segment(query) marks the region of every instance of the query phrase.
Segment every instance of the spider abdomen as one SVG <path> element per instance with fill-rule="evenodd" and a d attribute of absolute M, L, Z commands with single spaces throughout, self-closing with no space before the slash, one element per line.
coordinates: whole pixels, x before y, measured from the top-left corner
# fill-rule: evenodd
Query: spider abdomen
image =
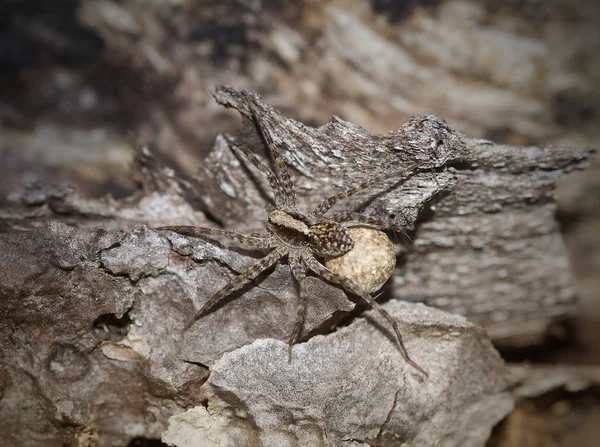
<path fill-rule="evenodd" d="M 315 224 L 309 227 L 308 236 L 310 246 L 313 252 L 322 257 L 336 257 L 344 255 L 354 247 L 354 240 L 348 230 L 338 223 L 333 221 L 323 221 Z"/>

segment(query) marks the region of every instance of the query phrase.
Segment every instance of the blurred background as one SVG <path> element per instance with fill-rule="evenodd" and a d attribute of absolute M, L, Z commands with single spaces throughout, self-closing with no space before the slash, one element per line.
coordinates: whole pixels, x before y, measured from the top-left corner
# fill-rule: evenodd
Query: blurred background
<path fill-rule="evenodd" d="M 3 0 L 0 4 L 0 207 L 19 197 L 26 185 L 36 180 L 74 184 L 83 197 L 126 196 L 135 189 L 128 166 L 133 156 L 130 135 L 141 135 L 184 175 L 193 176 L 219 132 L 233 132 L 240 125 L 237 114 L 216 105 L 211 95 L 216 83 L 257 91 L 284 114 L 313 126 L 322 125 L 334 114 L 379 134 L 398 128 L 414 114 L 435 113 L 445 118 L 451 127 L 471 136 L 516 145 L 598 146 L 600 139 L 600 6 L 597 0 L 479 0 L 223 0 L 216 2 L 193 0 Z M 600 364 L 600 161 L 597 155 L 588 170 L 564 177 L 558 191 L 559 215 L 578 282 L 582 314 L 548 346 L 504 355 L 509 359 L 551 363 Z M 490 445 L 583 445 L 600 431 L 600 395 L 594 387 L 579 394 L 558 394 L 523 403 L 498 429 Z"/>

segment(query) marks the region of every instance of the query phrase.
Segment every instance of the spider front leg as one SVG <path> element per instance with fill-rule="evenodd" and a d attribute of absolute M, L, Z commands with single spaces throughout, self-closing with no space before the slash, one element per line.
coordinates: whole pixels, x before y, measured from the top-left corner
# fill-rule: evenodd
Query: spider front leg
<path fill-rule="evenodd" d="M 251 112 L 253 120 L 257 126 L 269 150 L 271 157 L 274 162 L 281 179 L 283 195 L 285 198 L 285 205 L 295 209 L 296 205 L 296 199 L 295 190 L 288 171 L 287 166 L 278 151 L 269 131 L 261 120 L 255 107 L 248 99 L 247 101 L 247 105 Z"/>
<path fill-rule="evenodd" d="M 298 255 L 291 256 L 291 254 L 289 258 L 289 263 L 292 274 L 295 279 L 298 286 L 298 294 L 299 300 L 298 311 L 296 321 L 288 343 L 288 362 L 291 363 L 292 357 L 292 347 L 301 332 L 305 320 L 306 310 L 306 285 L 305 281 L 306 277 L 307 267 Z"/>
<path fill-rule="evenodd" d="M 393 173 L 387 173 L 366 181 L 345 191 L 336 194 L 323 200 L 319 206 L 309 214 L 309 218 L 316 219 L 324 215 L 329 210 L 339 202 L 354 195 L 370 186 L 381 182 L 389 178 L 395 174 Z M 428 169 L 414 165 L 400 172 L 405 176 L 394 183 L 394 184 L 403 183 L 419 173 L 427 171 Z"/>
<path fill-rule="evenodd" d="M 333 272 L 323 265 L 312 256 L 305 258 L 305 261 L 310 269 L 326 280 L 332 282 L 341 286 L 349 292 L 359 296 L 363 299 L 373 308 L 383 316 L 393 327 L 397 338 L 402 355 L 407 363 L 426 376 L 428 376 L 427 372 L 411 359 L 405 346 L 396 320 L 375 301 L 369 294 L 365 292 L 353 281 Z"/>
<path fill-rule="evenodd" d="M 288 201 L 287 193 L 273 172 L 264 164 L 244 145 L 234 141 L 229 136 L 225 136 L 226 141 L 235 149 L 240 151 L 256 168 L 266 176 L 274 195 L 275 203 L 277 207 L 285 206 Z"/>
<path fill-rule="evenodd" d="M 394 224 L 381 219 L 379 219 L 364 215 L 357 212 L 346 211 L 334 214 L 331 216 L 331 220 L 340 223 L 345 227 L 362 226 L 384 231 L 386 230 L 399 231 L 403 231 L 403 228 Z"/>
<path fill-rule="evenodd" d="M 253 247 L 262 248 L 270 248 L 270 235 L 257 233 L 251 233 L 250 235 L 246 235 L 232 231 L 214 228 L 199 227 L 191 226 L 163 226 L 155 229 L 158 230 L 166 230 L 175 232 L 187 236 L 196 237 L 196 238 L 204 236 L 222 237 L 234 240 Z"/>
<path fill-rule="evenodd" d="M 205 312 L 231 293 L 241 288 L 253 280 L 266 270 L 272 266 L 287 253 L 287 249 L 283 247 L 277 247 L 257 263 L 235 278 L 211 297 L 196 313 L 186 324 L 183 330 L 187 331 Z"/>
<path fill-rule="evenodd" d="M 309 215 L 310 218 L 316 219 L 323 216 L 326 212 L 339 202 L 367 188 L 377 182 L 380 178 L 368 180 L 350 189 L 336 194 L 323 200 L 319 206 L 313 211 Z"/>

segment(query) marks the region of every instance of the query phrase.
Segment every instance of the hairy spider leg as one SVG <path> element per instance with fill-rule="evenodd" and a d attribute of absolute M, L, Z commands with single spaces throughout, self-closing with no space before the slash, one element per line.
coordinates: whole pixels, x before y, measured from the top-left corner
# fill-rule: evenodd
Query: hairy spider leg
<path fill-rule="evenodd" d="M 387 173 L 366 181 L 349 189 L 336 194 L 325 199 L 309 214 L 309 218 L 315 219 L 321 217 L 335 205 L 339 202 L 354 195 L 372 185 L 380 182 L 391 177 L 395 173 Z M 414 165 L 407 170 L 397 171 L 399 173 L 407 175 L 404 178 L 396 183 L 403 183 L 419 173 L 427 171 L 428 169 Z"/>
<path fill-rule="evenodd" d="M 305 278 L 306 278 L 307 267 L 298 255 L 289 255 L 289 263 L 292 274 L 295 279 L 298 286 L 298 293 L 299 301 L 296 319 L 293 330 L 290 336 L 288 344 L 288 362 L 291 363 L 292 359 L 292 347 L 302 330 L 304 324 L 306 313 L 306 302 L 307 294 Z"/>
<path fill-rule="evenodd" d="M 258 233 L 252 233 L 249 235 L 242 234 L 234 231 L 212 228 L 189 226 L 163 226 L 156 229 L 173 231 L 180 234 L 193 237 L 211 236 L 216 237 L 223 237 L 234 240 L 253 247 L 262 248 L 270 248 L 270 235 Z"/>
<path fill-rule="evenodd" d="M 357 212 L 347 211 L 336 213 L 331 216 L 331 220 L 335 221 L 342 224 L 346 227 L 361 226 L 371 227 L 380 230 L 384 230 L 403 231 L 402 227 L 396 225 L 381 219 L 379 219 L 364 215 Z"/>
<path fill-rule="evenodd" d="M 274 195 L 276 208 L 284 207 L 287 203 L 287 197 L 284 189 L 275 174 L 263 163 L 243 144 L 233 140 L 228 136 L 224 136 L 227 142 L 234 148 L 239 151 L 261 172 L 266 176 Z M 267 208 L 267 211 L 274 209 L 270 203 L 271 206 Z"/>
<path fill-rule="evenodd" d="M 241 274 L 233 279 L 225 286 L 213 295 L 196 313 L 186 324 L 183 330 L 187 331 L 205 312 L 231 293 L 241 288 L 259 276 L 262 272 L 275 264 L 281 258 L 288 253 L 288 249 L 284 247 L 277 247 L 257 263 L 253 265 Z"/>
<path fill-rule="evenodd" d="M 374 309 L 382 315 L 394 328 L 402 355 L 407 363 L 426 376 L 428 376 L 427 372 L 411 359 L 405 346 L 396 320 L 375 301 L 369 294 L 365 292 L 353 281 L 347 278 L 333 272 L 319 262 L 312 255 L 304 259 L 308 267 L 318 275 L 329 281 L 340 285 L 349 292 L 361 297 Z"/>
<path fill-rule="evenodd" d="M 285 204 L 293 209 L 296 209 L 296 196 L 295 189 L 293 185 L 285 162 L 279 153 L 275 144 L 269 132 L 260 119 L 256 109 L 248 98 L 247 103 L 252 115 L 253 120 L 258 127 L 262 136 L 268 147 L 271 157 L 275 163 L 278 172 L 281 178 L 283 191 L 283 195 L 285 198 Z"/>
<path fill-rule="evenodd" d="M 365 227 L 383 231 L 391 230 L 396 237 L 396 232 L 400 232 L 407 238 L 410 240 L 410 237 L 403 227 L 386 221 L 368 216 L 366 216 L 356 212 L 347 211 L 337 213 L 331 216 L 331 219 L 341 224 L 346 228 L 359 227 Z"/>

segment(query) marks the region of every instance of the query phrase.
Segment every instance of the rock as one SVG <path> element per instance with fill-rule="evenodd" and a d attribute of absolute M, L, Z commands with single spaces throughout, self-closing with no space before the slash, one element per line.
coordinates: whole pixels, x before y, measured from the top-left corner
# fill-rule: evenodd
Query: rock
<path fill-rule="evenodd" d="M 428 371 L 429 379 L 418 373 L 403 360 L 385 323 L 373 313 L 332 334 L 316 337 L 295 347 L 292 364 L 287 363 L 285 344 L 274 340 L 260 340 L 223 356 L 214 366 L 207 384 L 209 406 L 220 407 L 219 414 L 227 416 L 231 422 L 221 426 L 226 434 L 235 420 L 235 427 L 243 426 L 246 439 L 258 438 L 263 446 L 341 445 L 345 442 L 374 442 L 378 439 L 394 439 L 397 444 L 464 446 L 484 445 L 493 426 L 512 409 L 512 397 L 505 392 L 508 376 L 503 362 L 481 329 L 459 317 L 420 305 L 390 301 L 384 307 L 400 321 L 407 348 L 414 359 Z M 392 408 L 397 393 L 396 406 Z"/>

